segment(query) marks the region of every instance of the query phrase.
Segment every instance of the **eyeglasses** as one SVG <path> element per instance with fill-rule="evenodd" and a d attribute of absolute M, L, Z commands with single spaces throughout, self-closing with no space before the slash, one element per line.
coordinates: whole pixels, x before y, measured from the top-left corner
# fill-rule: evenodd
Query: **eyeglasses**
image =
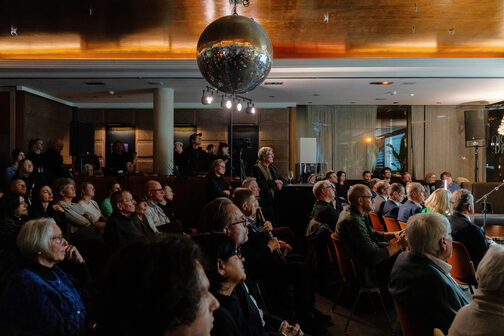
<path fill-rule="evenodd" d="M 239 250 L 235 250 L 230 257 L 235 256 L 235 255 L 240 259 L 242 259 L 242 252 Z"/>
<path fill-rule="evenodd" d="M 232 223 L 230 226 L 230 227 L 236 225 L 243 224 L 245 226 L 247 225 L 247 221 L 245 218 L 237 222 Z"/>
<path fill-rule="evenodd" d="M 148 190 L 150 191 L 148 192 L 160 192 L 164 190 L 161 188 L 159 189 Z"/>
<path fill-rule="evenodd" d="M 60 235 L 53 237 L 49 238 L 53 240 L 58 244 L 61 244 L 65 239 L 63 235 L 61 233 Z"/>

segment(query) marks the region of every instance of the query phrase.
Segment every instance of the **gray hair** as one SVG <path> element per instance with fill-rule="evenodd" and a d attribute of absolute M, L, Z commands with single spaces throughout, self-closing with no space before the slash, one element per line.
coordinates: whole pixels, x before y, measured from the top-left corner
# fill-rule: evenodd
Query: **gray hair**
<path fill-rule="evenodd" d="M 249 188 L 249 187 L 251 183 L 251 182 L 256 181 L 258 180 L 254 177 L 248 177 L 243 181 L 241 186 L 245 188 Z"/>
<path fill-rule="evenodd" d="M 86 174 L 90 169 L 94 169 L 94 166 L 91 164 L 87 163 L 83 165 L 83 174 Z"/>
<path fill-rule="evenodd" d="M 32 259 L 36 256 L 37 252 L 49 252 L 49 241 L 54 233 L 54 229 L 52 224 L 56 224 L 53 218 L 40 218 L 28 221 L 22 226 L 17 237 L 16 243 L 20 253 L 26 257 Z"/>
<path fill-rule="evenodd" d="M 273 149 L 270 147 L 261 147 L 258 151 L 258 159 L 260 160 L 267 155 L 268 152 L 273 152 Z"/>
<path fill-rule="evenodd" d="M 396 192 L 400 194 L 402 191 L 404 194 L 404 186 L 402 184 L 398 183 L 392 183 L 390 186 L 388 194 L 390 195 L 388 196 L 392 196 L 393 193 Z"/>
<path fill-rule="evenodd" d="M 418 255 L 424 255 L 427 253 L 435 256 L 439 250 L 439 241 L 442 237 L 446 237 L 451 231 L 450 223 L 446 217 L 438 213 L 420 213 L 422 214 L 417 214 L 409 218 L 406 228 L 406 235 L 411 253 Z"/>
<path fill-rule="evenodd" d="M 74 180 L 70 178 L 59 178 L 54 182 L 54 186 L 53 191 L 56 198 L 60 199 L 61 197 L 61 192 L 63 192 L 66 188 L 68 185 L 72 185 L 76 188 L 76 184 Z"/>
<path fill-rule="evenodd" d="M 475 203 L 474 202 L 474 198 L 470 191 L 466 189 L 459 189 L 454 192 L 451 197 L 450 201 L 453 211 L 458 212 L 462 212 L 466 210 L 467 210 L 467 205 Z"/>
<path fill-rule="evenodd" d="M 409 183 L 406 188 L 407 194 L 409 197 L 410 195 L 410 194 L 414 192 L 417 193 L 423 190 L 424 188 L 420 183 L 416 182 L 411 182 L 413 183 Z"/>
<path fill-rule="evenodd" d="M 326 180 L 322 180 L 315 183 L 312 189 L 314 195 L 317 200 L 318 200 L 322 193 L 322 190 L 327 187 L 331 187 L 329 182 Z"/>
<path fill-rule="evenodd" d="M 504 246 L 499 245 L 495 245 L 490 247 L 480 262 L 477 269 L 476 276 L 479 287 L 482 291 L 498 294 L 501 298 L 504 294 Z"/>

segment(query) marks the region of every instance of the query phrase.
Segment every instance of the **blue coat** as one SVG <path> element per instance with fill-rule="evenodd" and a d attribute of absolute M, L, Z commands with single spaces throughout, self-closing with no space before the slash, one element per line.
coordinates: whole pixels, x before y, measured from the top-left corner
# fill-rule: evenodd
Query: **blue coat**
<path fill-rule="evenodd" d="M 410 217 L 422 211 L 422 207 L 419 206 L 414 202 L 408 199 L 399 209 L 397 219 L 398 221 L 407 222 L 409 218 Z"/>
<path fill-rule="evenodd" d="M 446 334 L 458 310 L 465 305 L 469 304 L 469 300 L 458 284 L 450 276 L 446 274 L 433 262 L 428 257 L 421 255 L 415 255 L 410 252 L 402 252 L 398 257 L 393 267 L 390 278 L 389 290 L 394 299 L 405 306 L 411 307 L 420 312 L 426 315 L 426 320 L 432 322 L 433 327 L 439 328 Z"/>
<path fill-rule="evenodd" d="M 448 217 L 451 227 L 453 240 L 463 243 L 467 249 L 471 259 L 474 264 L 474 268 L 476 269 L 479 263 L 489 247 L 482 229 L 471 222 L 467 217 L 462 214 L 456 212 Z"/>
<path fill-rule="evenodd" d="M 389 199 L 383 205 L 382 215 L 386 217 L 390 217 L 396 219 L 398 218 L 399 206 L 393 201 Z"/>

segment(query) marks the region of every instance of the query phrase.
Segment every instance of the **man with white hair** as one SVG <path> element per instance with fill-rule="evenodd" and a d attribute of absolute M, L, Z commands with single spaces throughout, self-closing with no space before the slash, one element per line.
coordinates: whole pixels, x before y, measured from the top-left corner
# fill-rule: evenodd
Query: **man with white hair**
<path fill-rule="evenodd" d="M 407 222 L 409 217 L 421 212 L 423 207 L 422 206 L 426 196 L 426 192 L 424 188 L 421 184 L 416 182 L 413 182 L 408 184 L 406 188 L 408 200 L 399 208 L 397 219 L 398 221 Z"/>
<path fill-rule="evenodd" d="M 316 183 L 313 188 L 313 193 L 317 201 L 314 208 L 314 213 L 313 217 L 317 222 L 327 224 L 331 228 L 335 227 L 337 221 L 340 213 L 343 209 L 340 203 L 337 204 L 341 207 L 337 209 L 334 207 L 333 203 L 335 196 L 335 192 L 331 184 L 328 180 L 323 180 Z"/>
<path fill-rule="evenodd" d="M 422 213 L 411 217 L 406 228 L 406 235 L 410 251 L 402 252 L 395 261 L 390 277 L 389 290 L 392 296 L 401 306 L 405 306 L 421 314 L 432 324 L 427 327 L 438 327 L 446 334 L 451 323 L 456 313 L 460 308 L 469 303 L 469 299 L 450 275 L 451 266 L 445 261 L 452 255 L 452 241 L 450 224 L 444 215 L 436 213 Z"/>

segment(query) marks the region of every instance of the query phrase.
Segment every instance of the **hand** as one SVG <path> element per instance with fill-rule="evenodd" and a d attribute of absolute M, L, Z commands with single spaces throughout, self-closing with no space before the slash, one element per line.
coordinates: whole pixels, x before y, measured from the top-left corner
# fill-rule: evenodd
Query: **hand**
<path fill-rule="evenodd" d="M 67 245 L 65 249 L 65 259 L 70 260 L 78 264 L 84 264 L 85 262 L 83 258 L 77 249 L 74 245 Z"/>
<path fill-rule="evenodd" d="M 283 183 L 281 180 L 275 180 L 277 190 L 281 191 L 280 190 L 282 189 Z"/>
<path fill-rule="evenodd" d="M 271 232 L 273 229 L 272 223 L 270 221 L 266 221 L 263 225 L 263 230 L 267 232 Z"/>
<path fill-rule="evenodd" d="M 270 247 L 271 251 L 274 251 L 279 249 L 280 248 L 280 244 L 277 238 L 271 238 L 268 242 L 268 246 Z"/>
<path fill-rule="evenodd" d="M 64 209 L 58 204 L 53 204 L 52 206 L 53 210 L 63 213 L 64 213 Z"/>
<path fill-rule="evenodd" d="M 281 240 L 279 240 L 280 246 L 283 249 L 285 249 L 289 251 L 290 252 L 292 252 L 293 249 L 292 248 L 289 244 Z"/>
<path fill-rule="evenodd" d="M 401 232 L 401 234 L 399 234 L 397 242 L 401 247 L 407 247 L 408 245 L 408 244 L 404 230 L 398 232 Z"/>
<path fill-rule="evenodd" d="M 304 334 L 299 325 L 300 324 L 295 324 L 294 326 L 290 325 L 287 321 L 284 320 L 282 323 L 280 330 L 281 333 L 286 336 L 303 336 Z"/>
<path fill-rule="evenodd" d="M 224 190 L 223 192 L 229 196 L 230 195 L 230 191 L 228 190 Z"/>
<path fill-rule="evenodd" d="M 403 230 L 394 232 L 393 233 L 396 239 L 401 239 L 399 238 L 403 235 L 405 235 L 405 230 Z"/>

